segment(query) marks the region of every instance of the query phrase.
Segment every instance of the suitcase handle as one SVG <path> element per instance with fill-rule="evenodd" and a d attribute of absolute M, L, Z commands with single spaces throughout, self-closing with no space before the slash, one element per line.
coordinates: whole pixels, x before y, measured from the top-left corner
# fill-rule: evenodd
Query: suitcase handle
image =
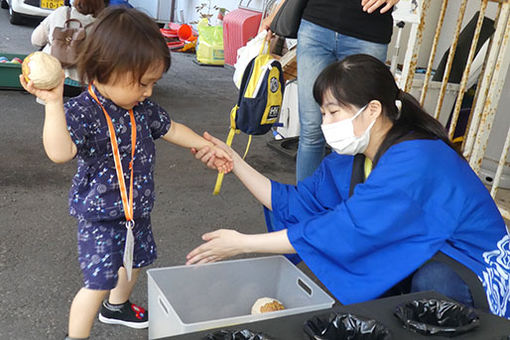
<path fill-rule="evenodd" d="M 243 5 L 243 0 L 240 0 L 239 3 L 238 8 L 243 9 L 244 9 L 257 12 L 263 12 L 263 9 L 253 8 L 249 7 L 251 3 L 252 0 L 248 0 L 246 4 L 247 5 Z"/>

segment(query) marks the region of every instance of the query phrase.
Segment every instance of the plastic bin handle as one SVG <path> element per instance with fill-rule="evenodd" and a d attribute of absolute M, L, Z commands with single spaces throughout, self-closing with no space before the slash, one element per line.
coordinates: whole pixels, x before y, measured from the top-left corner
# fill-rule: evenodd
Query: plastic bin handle
<path fill-rule="evenodd" d="M 309 296 L 313 296 L 313 290 L 302 278 L 298 277 L 296 280 L 296 283 L 298 287 L 299 287 L 306 292 Z"/>
<path fill-rule="evenodd" d="M 161 308 L 167 317 L 169 316 L 170 305 L 169 307 L 166 302 L 167 301 L 165 301 L 160 297 L 162 296 L 158 296 L 158 303 L 160 304 Z"/>

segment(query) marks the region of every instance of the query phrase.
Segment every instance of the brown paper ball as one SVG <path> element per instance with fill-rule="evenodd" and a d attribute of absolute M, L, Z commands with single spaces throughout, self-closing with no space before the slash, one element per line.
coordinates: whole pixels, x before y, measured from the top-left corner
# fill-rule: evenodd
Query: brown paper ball
<path fill-rule="evenodd" d="M 25 58 L 22 64 L 22 73 L 26 81 L 28 82 L 32 80 L 34 87 L 44 90 L 49 90 L 55 88 L 61 82 L 62 76 L 62 68 L 58 59 L 46 53 L 38 51 L 30 54 Z"/>
<path fill-rule="evenodd" d="M 283 305 L 279 300 L 272 298 L 266 297 L 262 297 L 264 298 L 259 298 L 253 305 L 251 310 L 251 314 L 259 314 L 263 313 L 276 311 L 280 310 L 284 310 L 285 308 Z"/>

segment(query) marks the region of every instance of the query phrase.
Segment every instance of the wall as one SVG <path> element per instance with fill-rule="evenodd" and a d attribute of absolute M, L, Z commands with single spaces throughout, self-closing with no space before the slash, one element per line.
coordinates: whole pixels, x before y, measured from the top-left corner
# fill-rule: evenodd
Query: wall
<path fill-rule="evenodd" d="M 175 13 L 175 20 L 179 22 L 190 22 L 199 20 L 199 15 L 197 12 L 195 7 L 203 3 L 209 3 L 209 0 L 176 0 Z M 223 7 L 230 11 L 237 9 L 239 4 L 239 0 L 210 0 L 211 8 L 215 5 L 219 7 Z M 264 2 L 263 0 L 243 0 L 242 4 L 251 8 L 257 9 L 262 11 Z M 212 18 L 216 18 L 217 11 L 211 10 Z M 212 24 L 216 23 L 213 20 Z"/>

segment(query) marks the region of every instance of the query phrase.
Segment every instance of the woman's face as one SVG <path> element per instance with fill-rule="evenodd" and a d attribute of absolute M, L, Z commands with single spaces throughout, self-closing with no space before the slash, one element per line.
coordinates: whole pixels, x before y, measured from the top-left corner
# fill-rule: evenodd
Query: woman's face
<path fill-rule="evenodd" d="M 323 98 L 323 102 L 321 107 L 322 119 L 322 124 L 330 124 L 347 119 L 349 119 L 356 115 L 362 108 L 352 105 L 348 107 L 339 104 L 337 100 L 333 96 L 330 91 L 327 91 Z M 354 133 L 357 137 L 361 136 L 366 130 L 372 121 L 365 115 L 366 107 L 353 121 Z"/>

